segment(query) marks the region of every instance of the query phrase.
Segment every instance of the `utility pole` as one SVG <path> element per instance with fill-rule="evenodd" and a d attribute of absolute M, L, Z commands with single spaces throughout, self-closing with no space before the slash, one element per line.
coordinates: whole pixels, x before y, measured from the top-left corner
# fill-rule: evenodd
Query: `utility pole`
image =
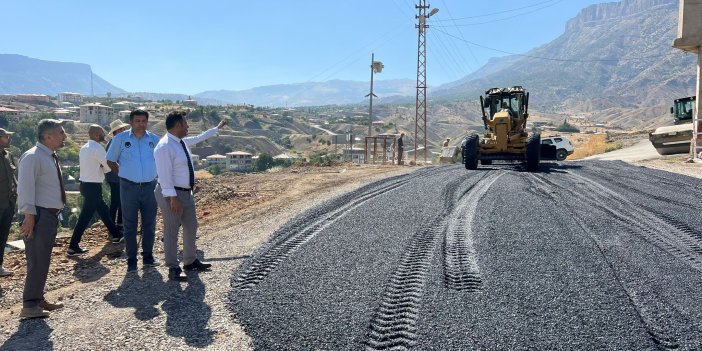
<path fill-rule="evenodd" d="M 378 97 L 373 93 L 374 77 L 374 73 L 380 73 L 384 67 L 381 61 L 374 61 L 374 53 L 372 53 L 371 65 L 370 66 L 371 70 L 370 87 L 370 93 L 364 97 L 370 97 L 369 112 L 369 117 L 368 136 L 372 136 L 372 130 L 373 116 L 372 111 L 373 101 L 373 97 Z"/>
<path fill-rule="evenodd" d="M 414 5 L 419 12 L 417 16 L 418 22 L 415 26 L 418 30 L 418 48 L 417 71 L 416 99 L 415 130 L 414 155 L 414 161 L 416 165 L 417 159 L 418 146 L 421 142 L 424 148 L 424 162 L 427 163 L 427 149 L 426 126 L 426 41 L 426 30 L 429 26 L 426 24 L 426 20 L 438 12 L 437 8 L 432 9 L 427 15 L 426 10 L 431 6 L 426 4 L 426 0 L 419 0 L 419 5 Z"/>

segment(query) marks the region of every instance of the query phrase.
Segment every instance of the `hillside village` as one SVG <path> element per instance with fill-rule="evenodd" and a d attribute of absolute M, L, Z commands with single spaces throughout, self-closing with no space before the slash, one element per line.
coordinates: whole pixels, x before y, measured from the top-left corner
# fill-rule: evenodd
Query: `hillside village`
<path fill-rule="evenodd" d="M 17 122 L 25 118 L 50 117 L 65 121 L 73 147 L 78 147 L 87 141 L 87 127 L 91 124 L 102 125 L 107 131 L 110 123 L 117 119 L 128 121 L 129 112 L 137 107 L 151 113 L 150 130 L 162 136 L 165 132 L 164 119 L 168 112 L 175 110 L 188 110 L 190 118 L 190 134 L 195 135 L 214 126 L 223 118 L 228 119 L 228 127 L 218 137 L 193 148 L 196 166 L 201 169 L 207 168 L 218 172 L 222 170 L 245 172 L 253 170 L 255 160 L 262 154 L 268 155 L 281 164 L 314 160 L 365 162 L 365 138 L 368 134 L 368 107 L 363 105 L 334 105 L 296 108 L 260 107 L 246 104 L 230 105 L 201 105 L 192 97 L 182 100 L 148 100 L 136 95 L 94 97 L 77 93 L 63 92 L 55 96 L 40 94 L 0 94 L 0 116 Z M 466 134 L 483 129 L 475 101 L 442 102 L 430 105 L 428 114 L 431 122 L 428 129 L 430 159 L 436 157 L 441 149 L 441 142 L 447 138 L 458 144 Z M 414 106 L 406 104 L 380 104 L 373 107 L 372 135 L 387 135 L 396 137 L 404 131 L 407 156 L 413 156 Z M 589 119 L 584 115 L 549 114 L 537 112 L 532 114 L 532 126 L 548 133 L 565 121 L 578 127 L 583 134 L 630 132 L 614 123 L 603 123 Z M 66 165 L 73 165 L 78 160 L 68 159 Z"/>

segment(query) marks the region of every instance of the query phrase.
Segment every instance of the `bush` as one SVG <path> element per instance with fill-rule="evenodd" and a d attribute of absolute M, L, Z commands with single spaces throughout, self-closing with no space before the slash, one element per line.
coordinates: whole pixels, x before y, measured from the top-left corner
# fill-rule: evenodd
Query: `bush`
<path fill-rule="evenodd" d="M 263 153 L 259 155 L 258 159 L 255 160 L 253 164 L 253 170 L 258 172 L 262 172 L 267 170 L 274 166 L 275 161 L 271 155 L 266 153 Z"/>
<path fill-rule="evenodd" d="M 609 152 L 617 150 L 623 148 L 623 145 L 621 144 L 616 144 L 606 147 L 605 152 Z"/>
<path fill-rule="evenodd" d="M 563 123 L 556 128 L 556 131 L 562 132 L 579 133 L 580 131 L 577 127 L 573 125 L 568 123 L 566 118 Z"/>
<path fill-rule="evenodd" d="M 327 166 L 331 165 L 331 158 L 329 157 L 328 156 L 326 152 L 317 152 L 310 155 L 310 164 L 321 166 Z"/>
<path fill-rule="evenodd" d="M 225 170 L 224 168 L 219 165 L 215 165 L 208 167 L 207 170 L 210 174 L 214 175 L 218 175 L 223 173 Z"/>
<path fill-rule="evenodd" d="M 556 129 L 556 131 L 563 132 L 575 133 L 579 133 L 581 131 L 576 126 L 569 124 L 566 122 L 563 123 L 565 124 L 559 125 Z"/>

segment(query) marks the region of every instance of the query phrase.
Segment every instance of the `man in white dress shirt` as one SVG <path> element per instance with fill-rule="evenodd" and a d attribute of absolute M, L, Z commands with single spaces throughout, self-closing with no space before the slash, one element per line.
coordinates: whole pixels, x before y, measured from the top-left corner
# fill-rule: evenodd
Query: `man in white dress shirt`
<path fill-rule="evenodd" d="M 166 119 L 167 134 L 161 138 L 154 151 L 158 181 L 155 191 L 155 196 L 163 217 L 164 229 L 164 248 L 166 264 L 169 268 L 169 279 L 177 281 L 183 281 L 187 280 L 180 267 L 177 256 L 178 250 L 178 236 L 179 228 L 183 226 L 183 268 L 187 271 L 203 271 L 209 269 L 211 265 L 198 261 L 196 254 L 196 234 L 198 225 L 196 215 L 195 202 L 192 191 L 195 184 L 194 170 L 191 153 L 188 146 L 198 143 L 218 134 L 219 130 L 226 124 L 226 120 L 222 120 L 217 127 L 209 130 L 195 137 L 185 138 L 188 134 L 188 124 L 186 118 L 186 112 L 177 111 L 169 114 Z"/>
<path fill-rule="evenodd" d="M 111 242 L 118 243 L 122 238 L 122 234 L 109 215 L 109 209 L 104 201 L 102 193 L 102 184 L 105 179 L 105 173 L 109 172 L 110 168 L 107 163 L 106 158 L 106 152 L 100 143 L 105 141 L 105 132 L 102 127 L 92 124 L 89 128 L 89 141 L 81 147 L 79 154 L 80 172 L 80 192 L 83 197 L 83 203 L 79 217 L 73 232 L 67 253 L 68 256 L 74 256 L 86 253 L 88 250 L 81 248 L 79 245 L 83 234 L 94 214 L 97 211 L 102 221 L 108 229 Z"/>

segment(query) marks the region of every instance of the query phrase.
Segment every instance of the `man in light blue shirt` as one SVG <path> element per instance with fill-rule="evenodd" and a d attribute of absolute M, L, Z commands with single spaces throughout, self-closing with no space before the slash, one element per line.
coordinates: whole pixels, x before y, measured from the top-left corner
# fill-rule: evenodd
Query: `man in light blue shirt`
<path fill-rule="evenodd" d="M 137 221 L 139 213 L 141 213 L 141 234 L 143 265 L 147 267 L 153 267 L 159 265 L 153 256 L 153 251 L 157 205 L 154 195 L 157 174 L 154 156 L 154 150 L 159 140 L 158 136 L 146 130 L 149 116 L 148 112 L 143 110 L 135 110 L 130 113 L 129 122 L 131 129 L 117 135 L 112 141 L 106 157 L 108 164 L 114 173 L 120 177 L 120 193 L 123 215 L 124 237 L 128 264 L 127 273 L 137 272 Z"/>

